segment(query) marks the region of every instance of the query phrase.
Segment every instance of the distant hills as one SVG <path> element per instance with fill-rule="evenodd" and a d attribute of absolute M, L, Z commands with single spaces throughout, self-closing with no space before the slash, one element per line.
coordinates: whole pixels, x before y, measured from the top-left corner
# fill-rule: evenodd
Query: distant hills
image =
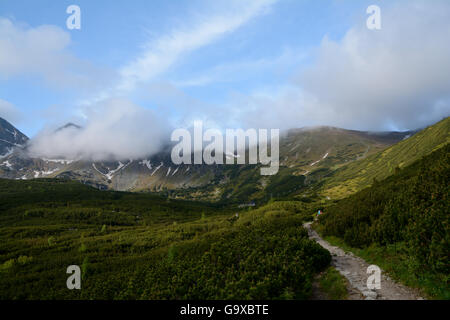
<path fill-rule="evenodd" d="M 0 158 L 0 177 L 12 179 L 61 178 L 76 180 L 100 189 L 110 189 L 124 191 L 164 193 L 174 198 L 231 202 L 242 204 L 252 201 L 266 201 L 273 197 L 306 199 L 312 197 L 340 198 L 357 191 L 371 184 L 374 178 L 381 179 L 392 173 L 396 166 L 402 167 L 448 143 L 449 137 L 450 120 L 448 118 L 420 132 L 394 132 L 372 133 L 329 127 L 319 127 L 288 130 L 280 139 L 280 172 L 274 176 L 260 176 L 259 165 L 211 165 L 172 165 L 169 148 L 145 159 L 131 159 L 120 161 L 101 161 L 97 162 L 72 159 L 49 159 L 33 158 L 28 155 L 26 149 L 27 137 L 2 118 L 0 124 L 0 139 L 5 140 L 3 157 Z M 68 128 L 81 129 L 78 125 L 70 123 L 57 130 L 64 130 Z"/>

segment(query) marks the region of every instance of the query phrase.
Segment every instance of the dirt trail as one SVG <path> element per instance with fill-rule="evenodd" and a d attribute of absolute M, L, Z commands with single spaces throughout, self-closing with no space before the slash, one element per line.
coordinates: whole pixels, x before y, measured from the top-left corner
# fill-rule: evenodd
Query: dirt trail
<path fill-rule="evenodd" d="M 361 258 L 356 256 L 351 253 L 347 253 L 340 248 L 330 245 L 327 241 L 323 240 L 311 226 L 311 222 L 303 224 L 309 233 L 309 238 L 314 240 L 319 244 L 330 252 L 332 256 L 332 264 L 348 281 L 349 300 L 359 300 L 363 299 L 368 300 L 424 300 L 414 290 L 397 283 L 393 280 L 384 274 L 384 271 L 381 272 L 381 289 L 369 290 L 366 283 L 369 276 L 367 273 L 368 264 Z"/>

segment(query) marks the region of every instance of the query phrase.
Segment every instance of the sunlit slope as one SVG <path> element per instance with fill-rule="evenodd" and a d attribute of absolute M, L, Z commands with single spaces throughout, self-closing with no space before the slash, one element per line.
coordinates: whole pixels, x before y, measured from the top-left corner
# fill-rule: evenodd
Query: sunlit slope
<path fill-rule="evenodd" d="M 370 263 L 378 264 L 379 260 L 383 269 L 399 280 L 410 286 L 422 288 L 429 296 L 441 299 L 450 299 L 450 287 L 448 282 L 450 237 L 450 227 L 449 202 L 450 188 L 448 182 L 450 178 L 450 143 L 406 167 L 398 170 L 386 179 L 378 182 L 367 188 L 326 208 L 326 213 L 319 218 L 323 235 L 337 237 L 344 241 L 349 246 L 360 249 L 363 256 L 370 256 Z"/>
<path fill-rule="evenodd" d="M 292 168 L 296 168 L 300 174 L 307 174 L 319 168 L 328 168 L 335 169 L 349 162 L 362 159 L 400 141 L 411 132 L 402 133 L 400 132 L 387 132 L 373 133 L 343 129 L 331 127 L 316 127 L 314 128 L 307 128 L 290 130 L 288 134 L 282 139 L 280 146 L 280 160 L 281 164 Z"/>
<path fill-rule="evenodd" d="M 180 189 L 172 192 L 178 197 L 194 200 L 199 199 L 243 204 L 253 201 L 260 203 L 276 198 L 288 199 L 302 192 L 308 185 L 312 185 L 321 179 L 322 172 L 330 172 L 353 161 L 357 161 L 382 150 L 406 137 L 411 132 L 392 132 L 372 133 L 329 127 L 315 127 L 313 128 L 294 129 L 284 133 L 280 139 L 280 165 L 279 172 L 273 176 L 261 176 L 259 165 L 255 166 L 251 165 L 218 166 L 214 173 L 214 177 L 210 178 L 210 182 L 199 187 Z"/>
<path fill-rule="evenodd" d="M 365 159 L 353 162 L 337 170 L 329 177 L 322 182 L 322 194 L 331 198 L 341 198 L 345 196 L 358 191 L 372 184 L 374 179 L 381 180 L 394 173 L 396 167 L 402 168 L 425 156 L 449 143 L 450 139 L 450 117 L 443 120 L 390 147 L 385 150 L 369 156 Z"/>

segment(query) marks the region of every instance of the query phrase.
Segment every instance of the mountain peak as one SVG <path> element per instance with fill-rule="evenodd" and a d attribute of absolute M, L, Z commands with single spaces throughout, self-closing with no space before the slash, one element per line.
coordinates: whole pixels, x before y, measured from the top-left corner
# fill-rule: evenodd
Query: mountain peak
<path fill-rule="evenodd" d="M 10 123 L 6 120 L 0 117 L 0 157 L 11 152 L 14 147 L 20 147 L 23 145 L 29 140 L 28 137 L 21 132 Z"/>
<path fill-rule="evenodd" d="M 55 132 L 57 132 L 70 128 L 79 129 L 83 128 L 82 127 L 78 125 L 71 122 L 68 123 L 63 126 L 62 126 L 55 130 Z"/>

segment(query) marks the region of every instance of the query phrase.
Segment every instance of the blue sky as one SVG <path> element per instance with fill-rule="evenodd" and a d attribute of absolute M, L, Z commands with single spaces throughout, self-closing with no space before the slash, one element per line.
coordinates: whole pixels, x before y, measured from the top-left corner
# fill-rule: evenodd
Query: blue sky
<path fill-rule="evenodd" d="M 421 18 L 423 9 L 407 10 L 411 3 L 421 4 L 425 1 L 339 0 L 158 1 L 131 0 L 127 1 L 85 0 L 72 1 L 36 0 L 0 0 L 1 35 L 6 54 L 2 65 L 0 60 L 0 100 L 5 106 L 2 114 L 31 137 L 50 124 L 56 126 L 68 121 L 89 122 L 89 110 L 95 110 L 98 104 L 118 98 L 147 110 L 151 110 L 170 126 L 187 125 L 194 119 L 209 121 L 211 126 L 285 126 L 293 127 L 322 124 L 369 130 L 406 129 L 428 124 L 448 114 L 448 92 L 438 89 L 438 84 L 433 84 L 419 96 L 408 96 L 407 89 L 402 97 L 393 97 L 405 108 L 392 111 L 390 106 L 378 108 L 380 116 L 373 120 L 374 106 L 360 97 L 333 95 L 338 91 L 347 91 L 362 76 L 349 74 L 348 87 L 336 90 L 347 72 L 339 73 L 340 60 L 347 63 L 354 42 L 362 60 L 372 55 L 362 47 L 369 36 L 380 53 L 392 50 L 392 55 L 420 46 L 421 36 L 427 37 L 427 33 L 418 34 L 418 42 L 412 44 L 401 39 L 412 35 L 401 21 L 417 19 L 418 23 L 428 23 Z M 366 9 L 371 3 L 382 7 L 384 28 L 377 33 L 365 29 Z M 81 9 L 81 30 L 67 30 L 66 25 L 66 7 L 76 3 Z M 442 35 L 429 30 L 437 39 L 435 45 L 447 36 L 449 8 L 445 1 L 435 0 L 443 13 L 438 22 Z M 417 118 L 401 118 L 411 100 L 417 101 L 423 98 L 423 105 L 433 104 L 433 113 L 421 108 Z M 387 67 L 384 77 L 398 78 L 406 66 L 396 75 Z M 432 4 L 425 15 L 432 21 L 436 21 Z M 410 61 L 415 64 L 428 58 L 421 55 Z M 325 97 L 314 84 L 324 83 Z M 376 97 L 391 94 L 388 89 L 377 92 Z M 271 123 L 279 112 L 287 116 Z M 342 54 L 334 62 L 333 50 Z M 346 103 L 342 104 L 330 105 L 331 100 Z M 313 113 L 314 109 L 324 110 L 321 114 Z M 411 17 L 399 13 L 411 11 Z M 16 63 L 10 68 L 8 58 Z M 405 59 L 394 58 L 388 61 L 401 61 Z M 446 85 L 448 78 L 439 80 Z M 352 114 L 359 118 L 351 121 Z M 355 108 L 346 110 L 348 104 Z"/>

